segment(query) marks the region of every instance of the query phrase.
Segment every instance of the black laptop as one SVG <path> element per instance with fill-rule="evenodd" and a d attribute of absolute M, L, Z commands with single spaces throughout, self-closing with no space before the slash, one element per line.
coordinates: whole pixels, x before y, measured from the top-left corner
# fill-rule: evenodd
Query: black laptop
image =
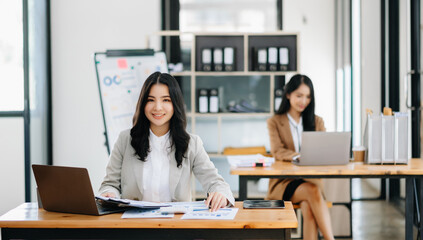
<path fill-rule="evenodd" d="M 96 201 L 87 169 L 83 168 L 41 165 L 34 164 L 32 167 L 37 185 L 39 194 L 43 208 L 48 211 L 94 215 L 101 215 L 125 211 L 127 208 L 113 207 L 105 207 L 98 201 Z"/>

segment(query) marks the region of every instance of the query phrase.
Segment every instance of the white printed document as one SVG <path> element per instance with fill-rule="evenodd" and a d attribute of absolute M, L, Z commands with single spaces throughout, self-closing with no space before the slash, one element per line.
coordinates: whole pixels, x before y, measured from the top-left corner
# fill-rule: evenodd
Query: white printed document
<path fill-rule="evenodd" d="M 174 214 L 162 214 L 159 209 L 149 209 L 133 208 L 135 209 L 131 209 L 124 212 L 121 218 L 173 218 L 174 216 Z"/>
<path fill-rule="evenodd" d="M 237 213 L 238 209 L 239 208 L 221 208 L 218 210 L 214 212 L 209 212 L 209 208 L 205 208 L 203 209 L 195 209 L 192 211 L 185 214 L 181 217 L 182 220 L 195 219 L 199 219 L 220 220 L 230 220 L 234 219 Z"/>

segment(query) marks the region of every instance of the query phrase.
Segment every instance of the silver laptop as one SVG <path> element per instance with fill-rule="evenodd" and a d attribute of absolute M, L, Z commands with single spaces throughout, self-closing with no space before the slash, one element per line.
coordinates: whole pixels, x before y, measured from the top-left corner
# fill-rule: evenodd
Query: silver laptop
<path fill-rule="evenodd" d="M 87 169 L 83 168 L 68 167 L 41 165 L 34 164 L 32 167 L 37 185 L 42 207 L 48 211 L 83 214 L 94 215 L 102 215 L 112 213 L 125 211 L 125 208 L 111 207 L 104 207 L 96 200 L 93 192 Z"/>
<path fill-rule="evenodd" d="M 305 166 L 330 165 L 344 165 L 348 163 L 350 158 L 350 150 L 351 132 L 302 132 L 302 141 L 300 153 L 300 157 L 293 162 L 298 165 Z"/>

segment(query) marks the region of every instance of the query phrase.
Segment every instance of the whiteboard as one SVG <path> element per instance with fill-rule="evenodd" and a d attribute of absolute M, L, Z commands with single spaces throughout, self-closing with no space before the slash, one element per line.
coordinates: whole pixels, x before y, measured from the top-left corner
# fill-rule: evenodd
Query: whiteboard
<path fill-rule="evenodd" d="M 94 57 L 98 83 L 100 99 L 102 109 L 106 140 L 105 144 L 109 154 L 118 137 L 120 132 L 126 129 L 132 128 L 132 119 L 135 112 L 136 106 L 141 89 L 147 77 L 154 72 L 158 71 L 164 73 L 168 73 L 166 57 L 163 52 L 151 52 L 151 55 L 129 56 L 134 54 L 128 49 L 125 56 L 125 50 L 121 50 L 117 56 L 106 53 L 95 53 Z"/>

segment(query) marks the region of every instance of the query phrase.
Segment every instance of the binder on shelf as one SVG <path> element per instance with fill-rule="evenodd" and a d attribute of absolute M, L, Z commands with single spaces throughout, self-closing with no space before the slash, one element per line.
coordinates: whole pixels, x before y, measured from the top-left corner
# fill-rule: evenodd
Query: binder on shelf
<path fill-rule="evenodd" d="M 202 65 L 202 70 L 205 71 L 211 71 L 212 69 L 212 49 L 210 48 L 205 48 L 203 49 L 202 50 L 202 59 L 201 63 Z"/>
<path fill-rule="evenodd" d="M 235 52 L 234 48 L 230 47 L 225 47 L 224 50 L 224 70 L 227 71 L 235 71 L 235 63 L 234 65 L 235 59 Z"/>
<path fill-rule="evenodd" d="M 206 89 L 199 89 L 198 92 L 198 112 L 203 113 L 207 113 L 209 110 L 208 94 L 208 90 Z"/>
<path fill-rule="evenodd" d="M 272 71 L 277 71 L 278 61 L 278 49 L 275 47 L 269 47 L 268 52 L 268 58 L 269 70 Z"/>
<path fill-rule="evenodd" d="M 255 66 L 256 66 L 255 70 L 258 71 L 266 71 L 267 69 L 267 48 L 257 48 L 255 52 Z"/>
<path fill-rule="evenodd" d="M 277 89 L 275 90 L 274 105 L 274 110 L 275 112 L 278 111 L 279 108 L 282 101 L 283 90 L 281 89 Z"/>
<path fill-rule="evenodd" d="M 214 48 L 213 51 L 213 63 L 214 71 L 223 71 L 223 52 L 222 48 Z"/>
<path fill-rule="evenodd" d="M 219 111 L 219 104 L 218 89 L 210 89 L 209 92 L 209 112 L 212 113 L 218 113 Z"/>
<path fill-rule="evenodd" d="M 279 48 L 279 67 L 280 71 L 286 71 L 288 70 L 289 60 L 289 53 L 288 48 L 284 47 L 280 47 L 282 48 Z"/>

